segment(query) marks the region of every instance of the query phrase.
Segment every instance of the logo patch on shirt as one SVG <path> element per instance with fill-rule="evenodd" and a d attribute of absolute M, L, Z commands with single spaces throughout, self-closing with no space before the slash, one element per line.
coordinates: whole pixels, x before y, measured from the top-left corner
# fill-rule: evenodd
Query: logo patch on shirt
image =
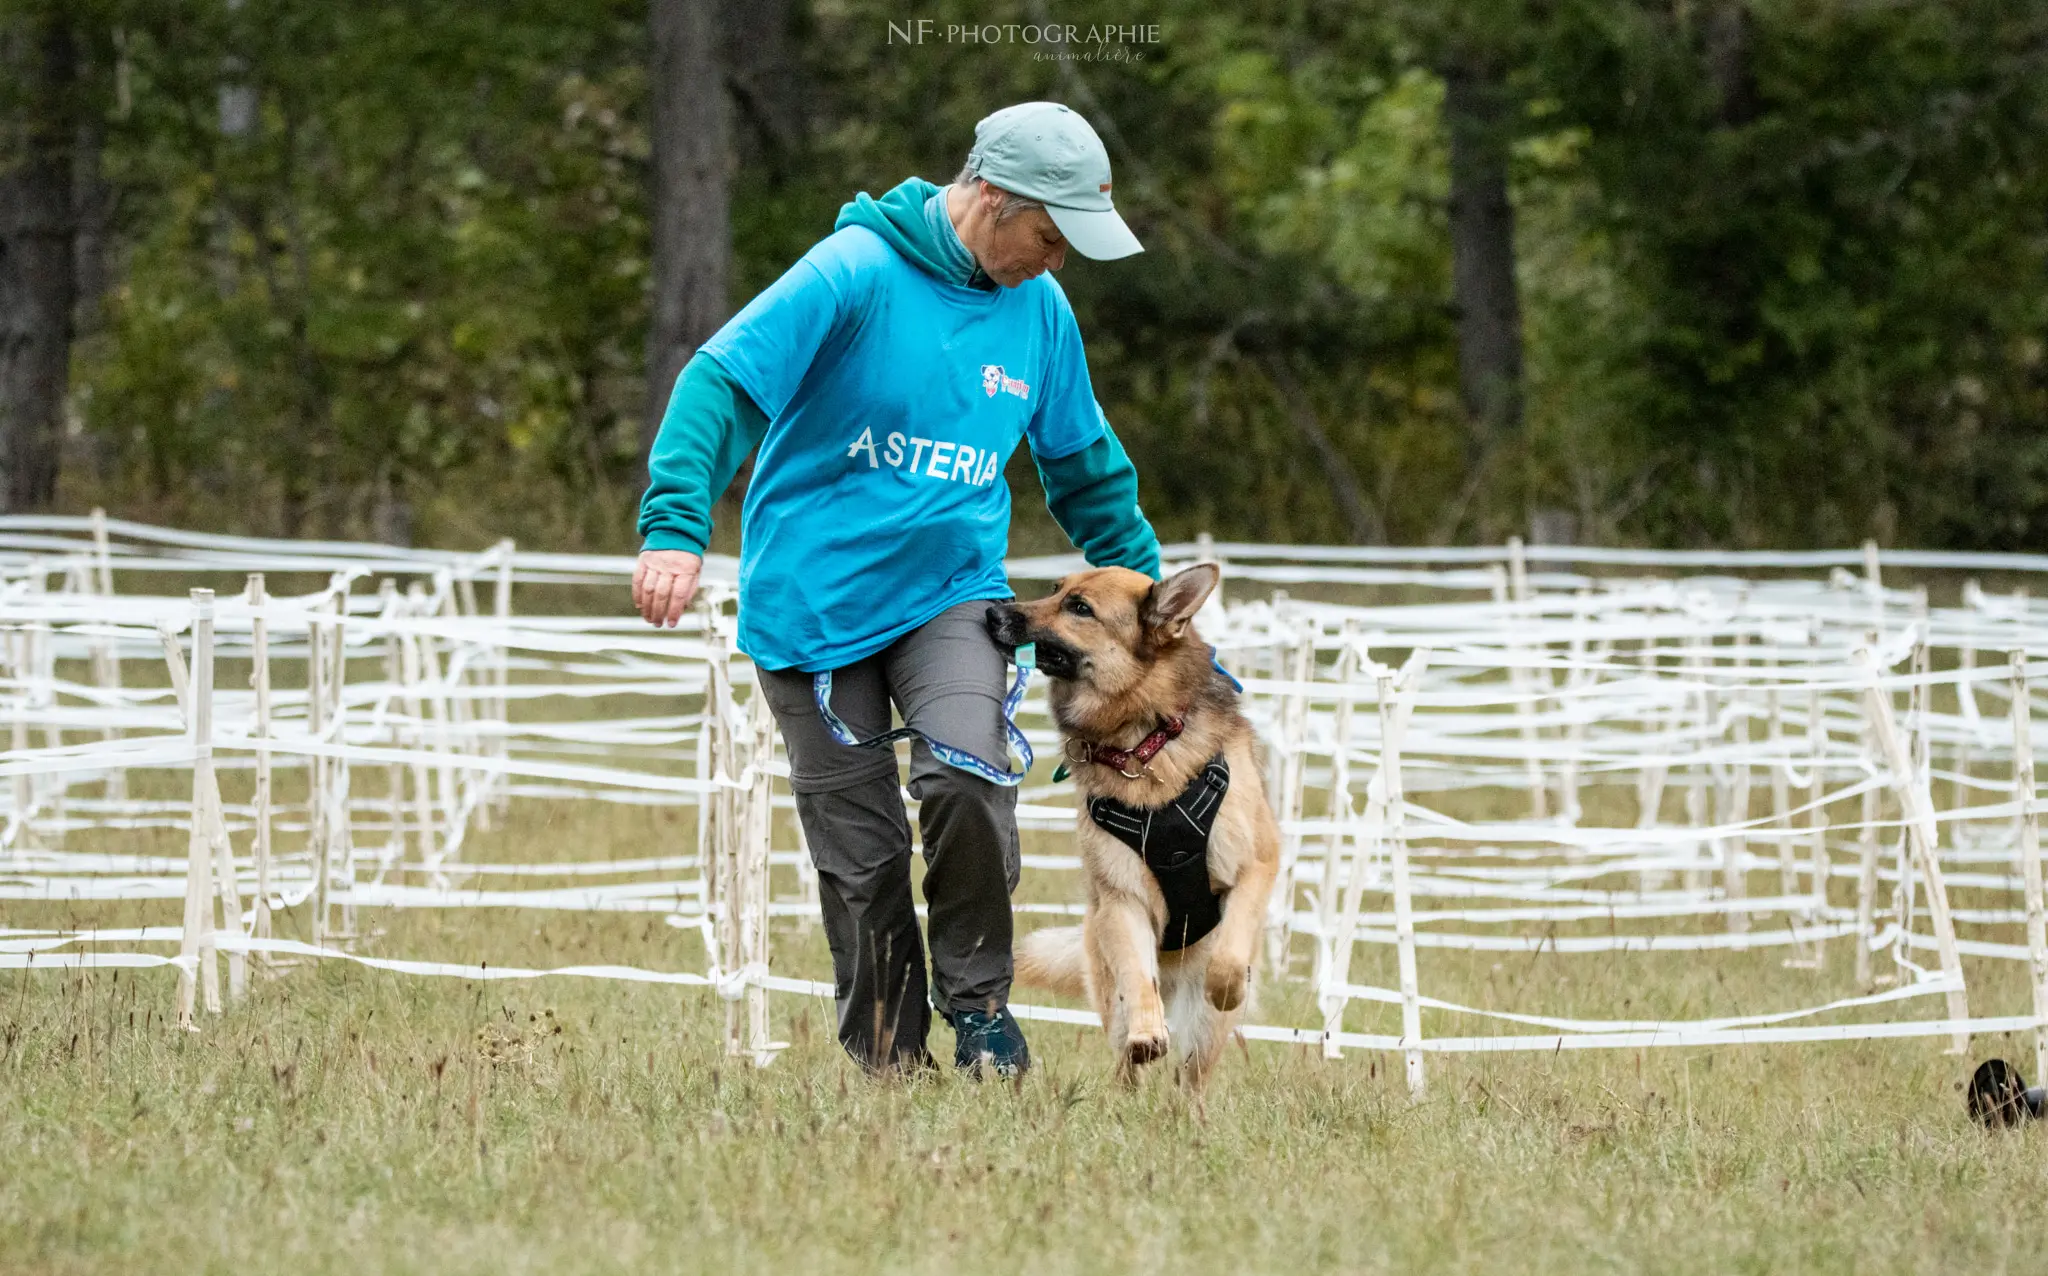
<path fill-rule="evenodd" d="M 982 365 L 981 373 L 983 387 L 986 395 L 992 398 L 1000 391 L 1011 394 L 1021 399 L 1029 400 L 1030 388 L 1027 382 L 1007 376 L 1001 365 Z"/>

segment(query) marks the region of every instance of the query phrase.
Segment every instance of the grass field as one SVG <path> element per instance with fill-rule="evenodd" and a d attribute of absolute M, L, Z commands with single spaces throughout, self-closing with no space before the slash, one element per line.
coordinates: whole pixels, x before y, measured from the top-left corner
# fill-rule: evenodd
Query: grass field
<path fill-rule="evenodd" d="M 573 979 L 480 982 L 379 973 L 337 962 L 288 970 L 191 1034 L 170 1028 L 171 972 L 14 972 L 0 978 L 0 1273 L 764 1271 L 1141 1272 L 1397 1270 L 1590 1271 L 2048 1271 L 2048 1129 L 1988 1134 L 1966 1121 L 1959 1088 L 1977 1060 L 1997 1053 L 2032 1071 L 2031 1041 L 1979 1039 L 1967 1061 L 1942 1054 L 1945 1038 L 1813 1046 L 1431 1057 L 1428 1098 L 1409 1103 L 1398 1058 L 1257 1045 L 1227 1057 L 1201 1115 L 1161 1075 L 1130 1091 L 1111 1084 L 1099 1031 L 1027 1023 L 1039 1068 L 1019 1086 L 867 1080 L 837 1050 L 829 1003 L 777 995 L 774 1034 L 792 1045 L 765 1071 L 721 1055 L 723 1005 L 709 991 Z M 1423 990 L 1459 1002 L 1591 1017 L 1688 1018 L 1818 1003 L 1853 992 L 1845 942 L 1822 972 L 1782 969 L 1779 954 L 1542 956 L 1422 951 Z M 365 913 L 367 953 L 531 968 L 597 962 L 702 971 L 699 939 L 648 914 L 426 910 Z M 500 831 L 471 835 L 471 861 L 610 859 L 689 849 L 691 811 L 528 801 Z M 167 903 L 83 907 L 0 905 L 0 927 L 177 924 L 179 906 Z M 1967 963 L 1977 1014 L 2025 1012 L 2024 973 L 2011 963 Z M 779 922 L 773 947 L 776 972 L 825 979 L 831 968 L 818 928 Z M 1258 1020 L 1318 1023 L 1306 981 L 1264 972 Z M 183 855 L 184 834 L 97 833 L 72 845 Z M 1392 950 L 1362 946 L 1352 969 L 1357 981 L 1393 985 Z M 1347 1028 L 1397 1033 L 1395 1008 L 1354 1005 Z M 1023 898 L 1072 898 L 1073 880 L 1028 873 Z M 1484 1024 L 1428 1013 L 1429 1036 L 1486 1032 Z M 307 939 L 304 910 L 279 917 L 279 935 Z M 1937 1015 L 1933 998 L 1894 1013 Z"/>
<path fill-rule="evenodd" d="M 1098 1033 L 1032 1024 L 1039 1069 L 1020 1086 L 869 1082 L 839 1056 L 826 1003 L 778 997 L 776 1033 L 793 1045 L 765 1072 L 720 1056 L 721 1004 L 707 992 L 570 979 L 489 983 L 397 976 L 334 963 L 289 971 L 192 1035 L 168 1028 L 169 972 L 18 973 L 0 985 L 0 1271 L 21 1272 L 966 1271 L 1490 1270 L 2048 1271 L 2048 1130 L 1989 1135 L 1965 1121 L 1958 1087 L 1970 1064 L 1939 1053 L 1942 1042 L 1432 1058 L 1429 1098 L 1411 1106 L 1395 1059 L 1257 1046 L 1228 1058 L 1201 1120 L 1161 1077 L 1130 1092 L 1109 1084 Z M 1837 947 L 1829 975 L 1779 970 L 1776 958 L 1422 957 L 1425 989 L 1441 995 L 1573 1013 L 1690 1016 L 1819 1000 L 1846 984 L 1847 948 Z M 596 961 L 701 970 L 698 941 L 658 917 L 499 911 L 374 914 L 376 953 L 534 966 Z M 687 841 L 688 814 L 533 803 L 507 831 L 478 836 L 472 859 L 610 857 Z M 174 905 L 8 908 L 0 925 L 173 922 Z M 819 933 L 790 925 L 776 935 L 776 969 L 821 977 L 830 970 Z M 1987 1014 L 2025 1007 L 2017 970 L 1973 964 L 1973 1003 Z M 1263 1019 L 1314 1022 L 1302 982 L 1267 980 Z M 2032 1069 L 2029 1045 L 1987 1039 L 1970 1060 L 1999 1052 Z M 1381 982 L 1391 955 L 1366 949 L 1355 974 Z M 1351 1024 L 1393 1032 L 1392 1017 Z"/>

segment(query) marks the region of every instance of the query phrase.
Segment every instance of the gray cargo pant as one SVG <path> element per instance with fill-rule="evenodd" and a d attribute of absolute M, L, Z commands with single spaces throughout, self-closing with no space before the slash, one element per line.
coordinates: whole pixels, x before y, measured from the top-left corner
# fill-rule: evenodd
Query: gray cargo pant
<path fill-rule="evenodd" d="M 911 890 L 911 836 L 892 748 L 861 749 L 833 740 L 816 708 L 810 672 L 760 670 L 759 678 L 786 745 L 796 806 L 819 876 L 823 920 L 834 963 L 840 1042 L 854 1058 L 874 1068 L 926 1062 L 930 1011 L 991 1010 L 1007 1003 L 1013 973 L 1011 897 L 1020 872 L 1015 791 L 938 761 L 922 741 L 913 741 L 909 791 L 919 800 L 932 963 L 932 990 L 928 1006 L 924 955 Z M 986 633 L 985 614 L 993 599 L 957 604 L 874 655 L 833 672 L 834 713 L 863 741 L 890 729 L 892 700 L 904 722 L 933 738 L 1009 769 L 1002 705 L 1007 689 L 1005 654 Z"/>

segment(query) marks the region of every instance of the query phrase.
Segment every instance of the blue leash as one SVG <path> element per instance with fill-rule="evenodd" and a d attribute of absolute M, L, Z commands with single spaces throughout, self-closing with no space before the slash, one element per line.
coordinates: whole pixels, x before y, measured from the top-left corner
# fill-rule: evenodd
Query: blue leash
<path fill-rule="evenodd" d="M 1023 763 L 1014 773 L 967 751 L 943 743 L 908 725 L 862 741 L 831 709 L 832 671 L 817 672 L 813 680 L 814 697 L 822 719 L 835 740 L 844 745 L 862 748 L 886 747 L 903 738 L 921 739 L 939 761 L 1008 788 L 1020 785 L 1034 764 L 1034 754 L 1023 732 L 1015 725 L 1014 714 L 1025 693 L 1031 671 L 1035 666 L 1035 646 L 1027 644 L 1015 648 L 1016 677 L 1003 704 L 1004 727 L 1010 746 Z"/>
<path fill-rule="evenodd" d="M 1035 646 L 1027 643 L 1015 648 L 1016 677 L 1003 704 L 1005 733 L 1012 748 L 1022 760 L 1022 767 L 1013 773 L 970 752 L 947 745 L 910 726 L 899 727 L 862 742 L 831 708 L 832 671 L 819 671 L 813 678 L 814 699 L 829 733 L 842 745 L 863 748 L 885 747 L 905 738 L 921 739 L 939 761 L 1008 788 L 1021 785 L 1035 761 L 1034 754 L 1023 732 L 1015 725 L 1014 714 L 1023 697 L 1035 662 Z M 1220 664 L 1211 646 L 1211 666 L 1241 694 L 1243 685 Z M 1052 779 L 1056 783 L 1066 778 L 1068 766 L 1064 758 Z"/>

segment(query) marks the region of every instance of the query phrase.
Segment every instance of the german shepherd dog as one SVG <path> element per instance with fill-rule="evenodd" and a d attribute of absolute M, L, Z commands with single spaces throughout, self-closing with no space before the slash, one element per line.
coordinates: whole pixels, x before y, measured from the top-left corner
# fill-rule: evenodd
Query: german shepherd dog
<path fill-rule="evenodd" d="M 1050 704 L 1079 793 L 1077 841 L 1088 885 L 1083 926 L 1034 930 L 1017 947 L 1019 982 L 1091 1000 L 1103 1020 L 1121 1079 L 1172 1050 L 1181 1084 L 1198 1096 L 1251 995 L 1254 959 L 1279 861 L 1279 834 L 1254 757 L 1254 733 L 1238 706 L 1236 690 L 1190 622 L 1219 582 L 1218 567 L 1203 563 L 1156 583 L 1134 570 L 1107 567 L 1064 578 L 1047 599 L 989 609 L 990 634 L 1003 646 L 1035 643 L 1037 666 L 1050 677 Z"/>

